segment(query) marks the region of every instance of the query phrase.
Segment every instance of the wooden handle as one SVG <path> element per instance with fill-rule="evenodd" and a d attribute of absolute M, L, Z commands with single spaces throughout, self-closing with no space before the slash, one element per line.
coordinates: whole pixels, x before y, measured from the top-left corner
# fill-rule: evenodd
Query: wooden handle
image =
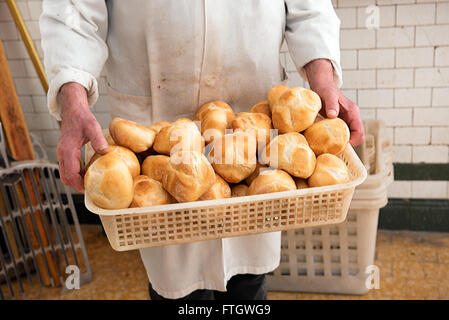
<path fill-rule="evenodd" d="M 46 78 L 45 72 L 34 45 L 19 10 L 14 0 L 6 0 L 11 15 L 21 36 L 23 42 L 27 50 L 35 69 L 45 93 L 47 93 L 48 89 L 48 82 Z"/>

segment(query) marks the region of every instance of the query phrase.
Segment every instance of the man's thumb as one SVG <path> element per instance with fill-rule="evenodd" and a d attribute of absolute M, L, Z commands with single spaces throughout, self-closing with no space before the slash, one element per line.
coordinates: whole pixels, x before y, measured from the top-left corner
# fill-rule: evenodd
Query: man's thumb
<path fill-rule="evenodd" d="M 326 114 L 327 118 L 335 118 L 339 115 L 339 110 L 338 95 L 330 93 L 323 97 Z"/>
<path fill-rule="evenodd" d="M 109 145 L 106 140 L 102 132 L 100 127 L 99 126 L 92 130 L 89 130 L 87 138 L 90 140 L 92 148 L 98 153 L 100 154 L 104 154 L 108 152 L 109 150 Z"/>

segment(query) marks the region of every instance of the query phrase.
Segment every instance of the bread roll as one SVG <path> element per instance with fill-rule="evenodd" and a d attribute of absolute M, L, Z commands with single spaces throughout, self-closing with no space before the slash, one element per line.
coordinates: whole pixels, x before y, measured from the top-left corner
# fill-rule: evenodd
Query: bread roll
<path fill-rule="evenodd" d="M 249 186 L 255 178 L 260 174 L 260 172 L 268 169 L 268 166 L 257 162 L 255 170 L 245 179 L 245 181 Z"/>
<path fill-rule="evenodd" d="M 265 114 L 271 118 L 271 110 L 267 99 L 256 104 L 252 107 L 251 106 L 250 112 L 255 113 L 261 113 Z"/>
<path fill-rule="evenodd" d="M 231 128 L 231 123 L 235 116 L 234 112 L 229 105 L 222 101 L 215 101 L 205 104 L 200 107 L 195 116 L 194 120 L 200 124 L 201 132 L 207 144 L 208 143 L 224 135 L 227 129 Z"/>
<path fill-rule="evenodd" d="M 270 139 L 270 135 L 272 127 L 270 117 L 265 114 L 261 113 L 242 112 L 238 114 L 232 122 L 231 126 L 234 131 L 242 130 L 251 133 L 255 134 L 257 142 L 257 149 L 262 148 L 269 143 Z"/>
<path fill-rule="evenodd" d="M 345 121 L 339 118 L 332 119 L 325 119 L 315 123 L 304 132 L 304 135 L 310 146 L 317 156 L 324 153 L 330 153 L 336 155 L 340 154 L 346 147 L 350 138 L 350 131 Z"/>
<path fill-rule="evenodd" d="M 211 150 L 209 154 L 209 160 L 218 174 L 228 182 L 233 183 L 238 183 L 248 177 L 256 168 L 256 139 L 254 135 L 241 131 L 239 131 L 234 133 L 225 135 L 218 139 L 213 141 Z"/>
<path fill-rule="evenodd" d="M 185 124 L 190 125 L 193 121 L 189 118 L 179 118 L 173 122 L 169 123 L 169 125 L 176 124 L 174 123 L 179 124 Z"/>
<path fill-rule="evenodd" d="M 113 153 L 120 157 L 120 159 L 126 164 L 133 178 L 140 174 L 140 164 L 136 155 L 130 150 L 124 147 L 114 145 L 109 147 L 109 151 L 107 154 Z M 96 159 L 100 158 L 102 155 L 95 153 L 92 157 L 87 165 L 86 165 L 85 169 L 88 170 L 88 169 Z"/>
<path fill-rule="evenodd" d="M 165 172 L 167 165 L 170 160 L 170 157 L 163 155 L 150 155 L 152 156 L 149 156 L 143 161 L 142 166 L 142 174 L 147 176 L 157 181 L 161 182 L 162 180 L 163 173 Z"/>
<path fill-rule="evenodd" d="M 109 132 L 116 144 L 130 149 L 135 152 L 142 152 L 150 148 L 153 144 L 155 137 L 155 131 L 135 122 L 124 119 L 118 118 L 113 118 L 109 125 Z"/>
<path fill-rule="evenodd" d="M 304 136 L 296 132 L 292 132 L 276 136 L 262 152 L 262 157 L 263 163 L 267 163 L 272 167 L 281 169 L 296 177 L 303 178 L 308 178 L 313 172 L 315 167 L 316 159 L 315 155 L 312 150 L 308 145 L 307 141 Z"/>
<path fill-rule="evenodd" d="M 298 189 L 302 189 L 309 188 L 309 187 L 308 183 L 306 179 L 298 178 L 293 179 L 295 180 L 296 188 Z"/>
<path fill-rule="evenodd" d="M 165 190 L 160 182 L 153 179 L 145 175 L 140 175 L 135 177 L 133 183 L 134 193 L 132 202 L 130 207 L 142 207 L 158 205 L 169 204 L 174 202 L 174 200 L 170 194 Z"/>
<path fill-rule="evenodd" d="M 200 152 L 204 149 L 204 141 L 198 128 L 194 122 L 188 119 L 182 118 L 161 129 L 156 136 L 153 147 L 159 154 L 170 155 L 171 152 L 177 152 L 183 150 L 192 150 Z"/>
<path fill-rule="evenodd" d="M 217 174 L 215 176 L 215 181 L 213 185 L 198 199 L 199 201 L 206 200 L 222 199 L 231 197 L 231 189 L 228 183 L 224 180 Z"/>
<path fill-rule="evenodd" d="M 84 177 L 84 184 L 86 195 L 99 207 L 106 209 L 119 209 L 128 208 L 133 199 L 133 178 L 128 168 L 125 163 L 116 153 L 110 152 L 94 161 L 87 171 L 86 175 Z"/>
<path fill-rule="evenodd" d="M 301 87 L 295 87 L 286 90 L 272 107 L 272 117 L 273 127 L 279 130 L 280 133 L 296 132 L 300 132 L 308 128 L 313 124 L 318 113 L 321 108 L 321 99 L 315 92 Z"/>
<path fill-rule="evenodd" d="M 296 186 L 294 181 L 290 175 L 284 171 L 276 169 L 269 169 L 271 170 L 266 170 L 260 173 L 258 177 L 253 181 L 249 187 L 248 191 L 248 195 L 252 195 L 285 191 L 291 190 L 295 190 Z"/>
<path fill-rule="evenodd" d="M 239 185 L 234 185 L 231 189 L 231 196 L 234 197 L 238 197 L 247 196 L 248 194 L 248 186 L 244 184 L 237 184 Z"/>
<path fill-rule="evenodd" d="M 171 124 L 169 123 L 171 122 L 164 121 L 161 121 L 154 123 L 148 127 L 153 130 L 157 133 L 163 128 Z"/>
<path fill-rule="evenodd" d="M 162 183 L 164 188 L 179 202 L 186 202 L 195 201 L 207 191 L 215 182 L 215 174 L 211 165 L 203 154 L 196 151 L 185 150 L 172 154 L 168 163 L 165 173 L 162 177 Z"/>
<path fill-rule="evenodd" d="M 330 154 L 323 154 L 317 157 L 316 166 L 315 170 L 311 177 L 307 180 L 310 187 L 317 187 L 345 183 L 350 181 L 350 174 L 344 162 L 338 157 L 334 155 Z"/>
<path fill-rule="evenodd" d="M 267 98 L 267 100 L 271 111 L 272 111 L 274 106 L 285 91 L 289 89 L 287 86 L 282 85 L 278 85 L 273 87 L 268 91 Z"/>

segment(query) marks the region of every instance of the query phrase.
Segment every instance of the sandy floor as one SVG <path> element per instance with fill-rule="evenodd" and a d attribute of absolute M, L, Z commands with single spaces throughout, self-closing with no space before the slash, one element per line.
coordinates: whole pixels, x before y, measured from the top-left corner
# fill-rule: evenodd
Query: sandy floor
<path fill-rule="evenodd" d="M 380 269 L 380 289 L 372 289 L 365 295 L 338 295 L 280 292 L 268 292 L 268 299 L 449 299 L 449 234 L 445 233 L 379 231 L 377 237 L 375 263 Z M 82 226 L 82 228 L 92 272 L 92 279 L 89 283 L 82 285 L 80 289 L 62 293 L 60 288 L 42 288 L 36 277 L 31 283 L 24 281 L 25 299 L 149 299 L 147 278 L 138 251 L 122 252 L 115 252 L 110 246 L 100 226 Z M 4 285 L 1 288 L 4 293 L 8 290 Z"/>

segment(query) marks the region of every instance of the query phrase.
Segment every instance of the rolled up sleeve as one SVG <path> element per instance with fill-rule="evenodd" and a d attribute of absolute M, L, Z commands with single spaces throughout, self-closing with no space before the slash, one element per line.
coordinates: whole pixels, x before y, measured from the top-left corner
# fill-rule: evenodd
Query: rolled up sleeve
<path fill-rule="evenodd" d="M 307 76 L 304 67 L 308 62 L 317 59 L 322 58 L 330 60 L 333 66 L 334 72 L 334 81 L 340 87 L 342 84 L 342 72 L 340 62 L 340 48 L 339 43 L 340 25 L 340 21 L 333 8 L 330 0 L 285 0 L 287 14 L 286 19 L 286 29 L 285 36 L 291 56 L 301 76 L 307 81 Z"/>
<path fill-rule="evenodd" d="M 58 94 L 62 85 L 68 82 L 77 82 L 86 88 L 88 96 L 88 103 L 92 107 L 98 98 L 98 86 L 97 81 L 108 55 L 108 50 L 105 40 L 107 35 L 108 21 L 107 9 L 105 1 L 95 0 L 81 0 L 77 1 L 63 0 L 43 0 L 43 11 L 40 17 L 41 43 L 44 55 L 44 66 L 49 82 L 49 89 L 47 94 L 48 108 L 50 112 L 57 120 L 61 120 L 60 115 L 60 107 L 58 101 Z"/>

